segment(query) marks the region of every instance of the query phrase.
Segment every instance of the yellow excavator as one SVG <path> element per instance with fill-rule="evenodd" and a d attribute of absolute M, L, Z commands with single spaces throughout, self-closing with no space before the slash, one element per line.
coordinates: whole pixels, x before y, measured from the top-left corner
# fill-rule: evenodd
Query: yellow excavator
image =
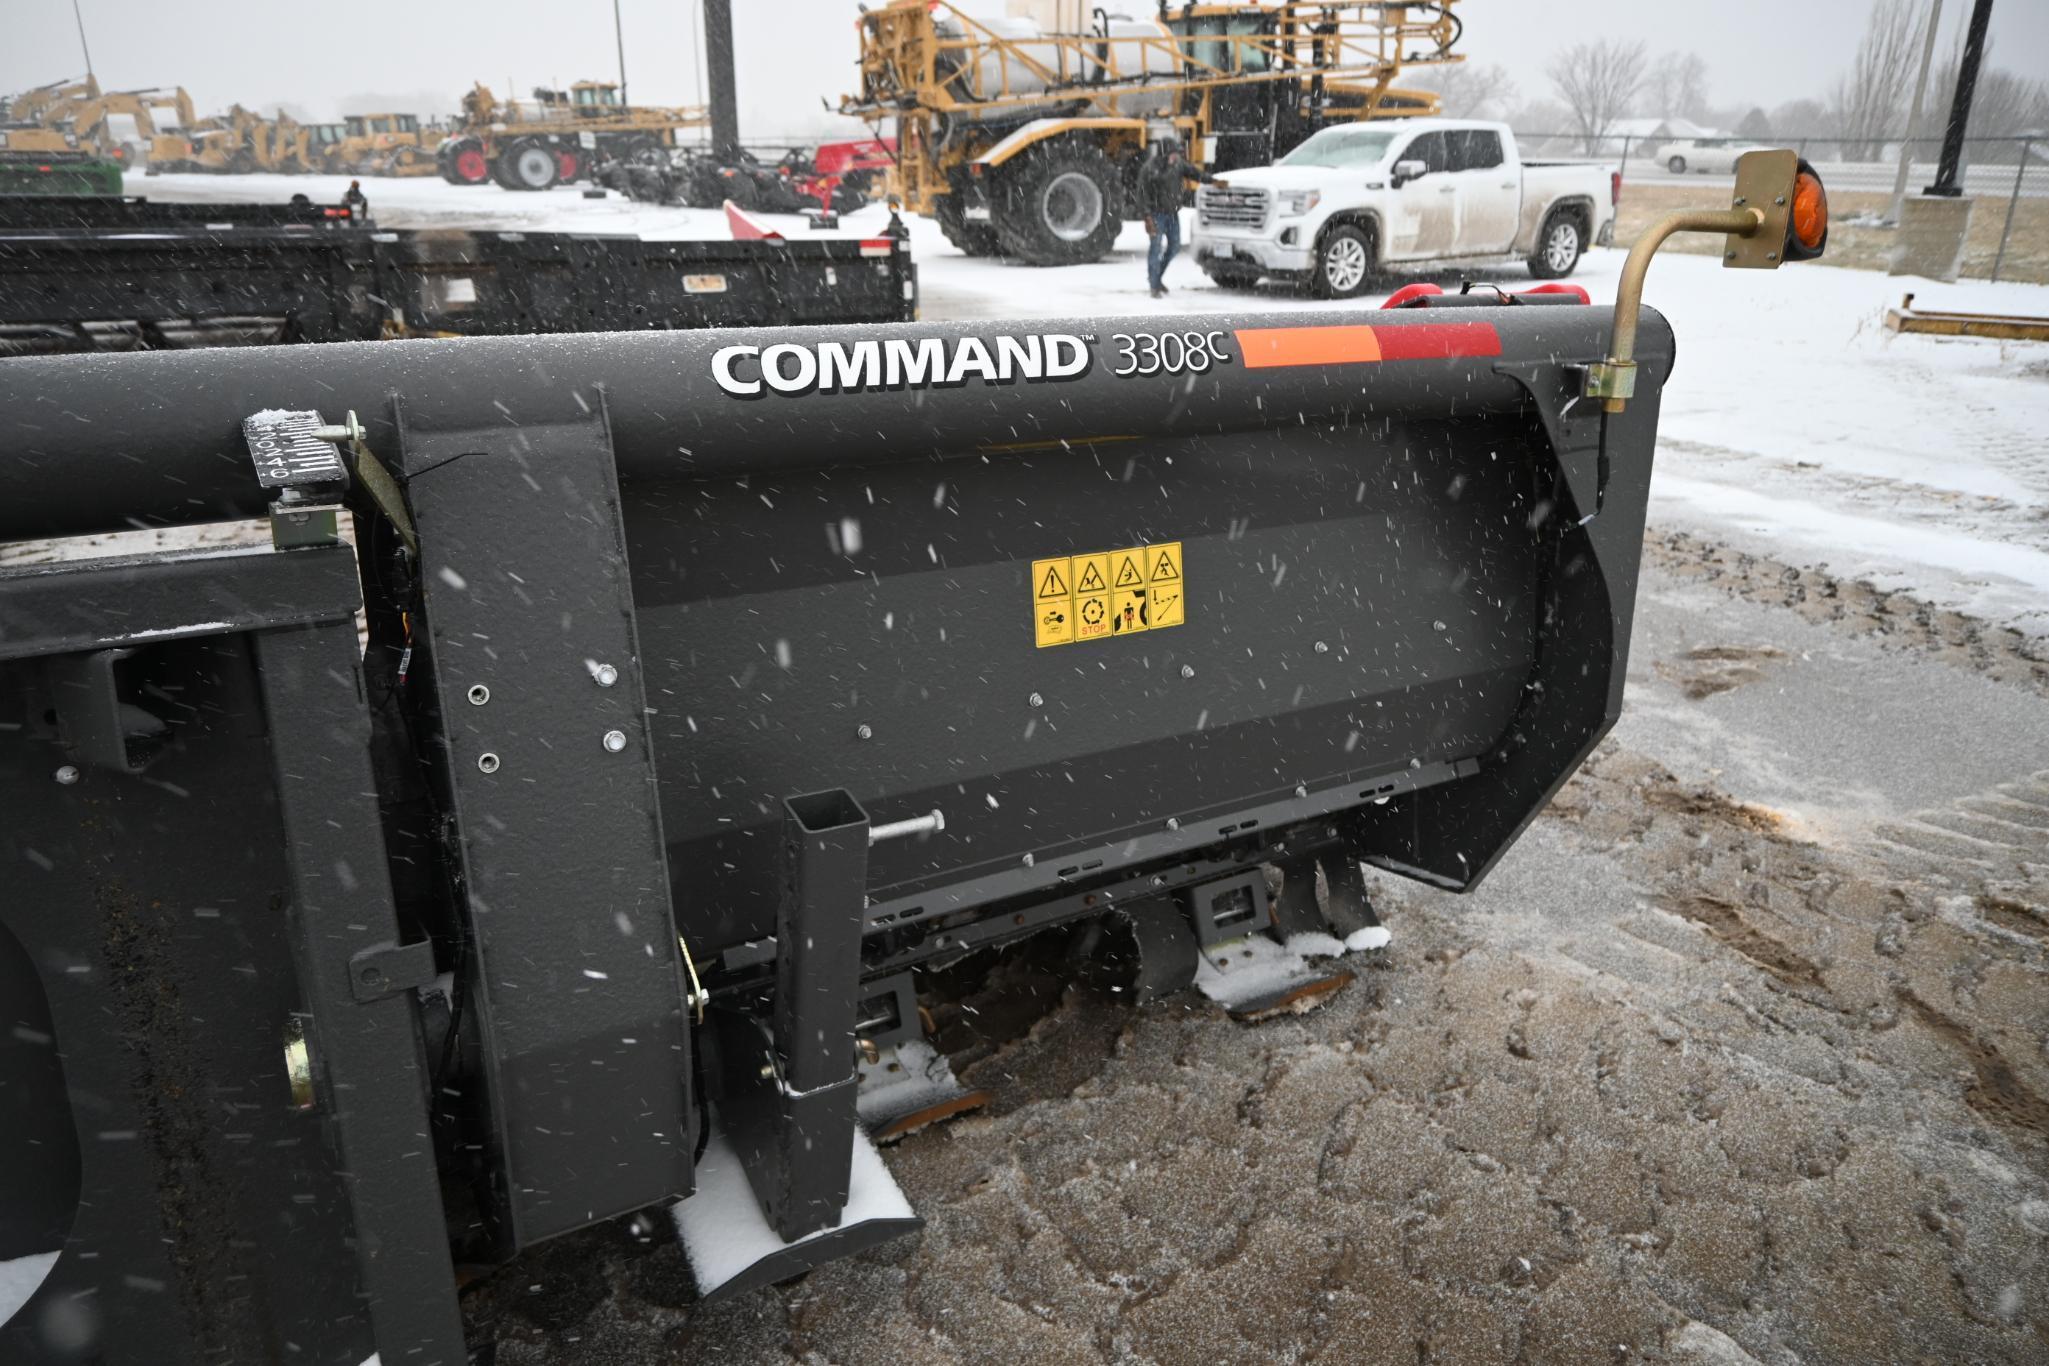
<path fill-rule="evenodd" d="M 1452 49 L 1461 32 L 1452 0 L 1413 4 L 1365 0 L 1281 0 L 1277 3 L 1163 3 L 1153 19 L 1123 20 L 1098 9 L 1088 32 L 1048 32 L 1029 19 L 975 18 L 941 0 L 894 0 L 859 17 L 861 90 L 842 99 L 840 110 L 895 136 L 898 157 L 891 188 L 911 210 L 937 219 L 951 242 L 972 256 L 1007 255 L 1036 265 L 1096 261 L 1107 253 L 1132 205 L 1138 164 L 1150 142 L 1171 134 L 1199 169 L 1221 171 L 1270 163 L 1331 122 L 1435 113 L 1436 95 L 1392 86 L 1401 68 L 1463 61 Z"/>

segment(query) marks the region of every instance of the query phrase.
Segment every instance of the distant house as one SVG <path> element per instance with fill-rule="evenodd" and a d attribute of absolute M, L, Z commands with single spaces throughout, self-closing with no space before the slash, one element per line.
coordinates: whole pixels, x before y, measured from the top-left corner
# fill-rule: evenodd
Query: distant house
<path fill-rule="evenodd" d="M 1610 128 L 1610 140 L 1618 142 L 1624 138 L 1629 139 L 1629 156 L 1655 157 L 1665 142 L 1686 139 L 1710 139 L 1730 136 L 1725 132 L 1678 116 L 1662 117 L 1645 116 L 1617 120 Z"/>

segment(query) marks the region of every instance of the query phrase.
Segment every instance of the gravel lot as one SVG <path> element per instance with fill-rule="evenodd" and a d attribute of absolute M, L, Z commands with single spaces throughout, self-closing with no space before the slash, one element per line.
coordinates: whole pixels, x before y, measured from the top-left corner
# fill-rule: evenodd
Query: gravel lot
<path fill-rule="evenodd" d="M 465 1306 L 500 1363 L 723 1361 L 1655 1361 L 1708 1363 L 2041 1361 L 2049 1350 L 2049 856 L 2049 665 L 2027 641 L 1891 595 L 1668 534 L 1651 541 L 1625 721 L 1477 895 L 1382 883 L 1393 947 L 1360 963 L 1360 980 L 1318 1014 L 1243 1026 L 1192 994 L 1140 1010 L 1059 984 L 1036 954 L 1017 954 L 940 1021 L 967 1081 L 998 1093 L 990 1112 L 906 1139 L 889 1161 L 929 1225 L 923 1235 L 733 1303 L 698 1310 L 676 1246 L 638 1247 L 611 1228 L 546 1247 L 471 1287 Z"/>

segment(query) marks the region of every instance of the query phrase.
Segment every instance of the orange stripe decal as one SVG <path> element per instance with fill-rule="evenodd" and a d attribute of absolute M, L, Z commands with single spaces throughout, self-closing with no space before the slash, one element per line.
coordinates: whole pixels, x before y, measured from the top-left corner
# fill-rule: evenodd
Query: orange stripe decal
<path fill-rule="evenodd" d="M 1382 351 L 1372 328 L 1367 326 L 1319 326 L 1294 328 L 1244 329 L 1235 332 L 1246 368 L 1266 368 L 1380 361 Z"/>

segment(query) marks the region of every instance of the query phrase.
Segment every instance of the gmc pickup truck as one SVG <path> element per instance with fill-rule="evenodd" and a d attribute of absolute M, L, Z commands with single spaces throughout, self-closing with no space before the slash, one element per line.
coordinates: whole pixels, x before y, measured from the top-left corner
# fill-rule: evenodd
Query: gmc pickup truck
<path fill-rule="evenodd" d="M 1325 128 L 1271 166 L 1229 172 L 1199 189 L 1193 247 L 1200 267 L 1219 285 L 1244 288 L 1267 276 L 1305 282 L 1327 298 L 1359 295 L 1385 267 L 1397 264 L 1526 262 L 1532 275 L 1549 279 L 1571 274 L 1587 244 L 1611 241 L 1621 173 L 1592 163 L 1522 161 L 1511 129 L 1500 123 L 1432 118 Z"/>

